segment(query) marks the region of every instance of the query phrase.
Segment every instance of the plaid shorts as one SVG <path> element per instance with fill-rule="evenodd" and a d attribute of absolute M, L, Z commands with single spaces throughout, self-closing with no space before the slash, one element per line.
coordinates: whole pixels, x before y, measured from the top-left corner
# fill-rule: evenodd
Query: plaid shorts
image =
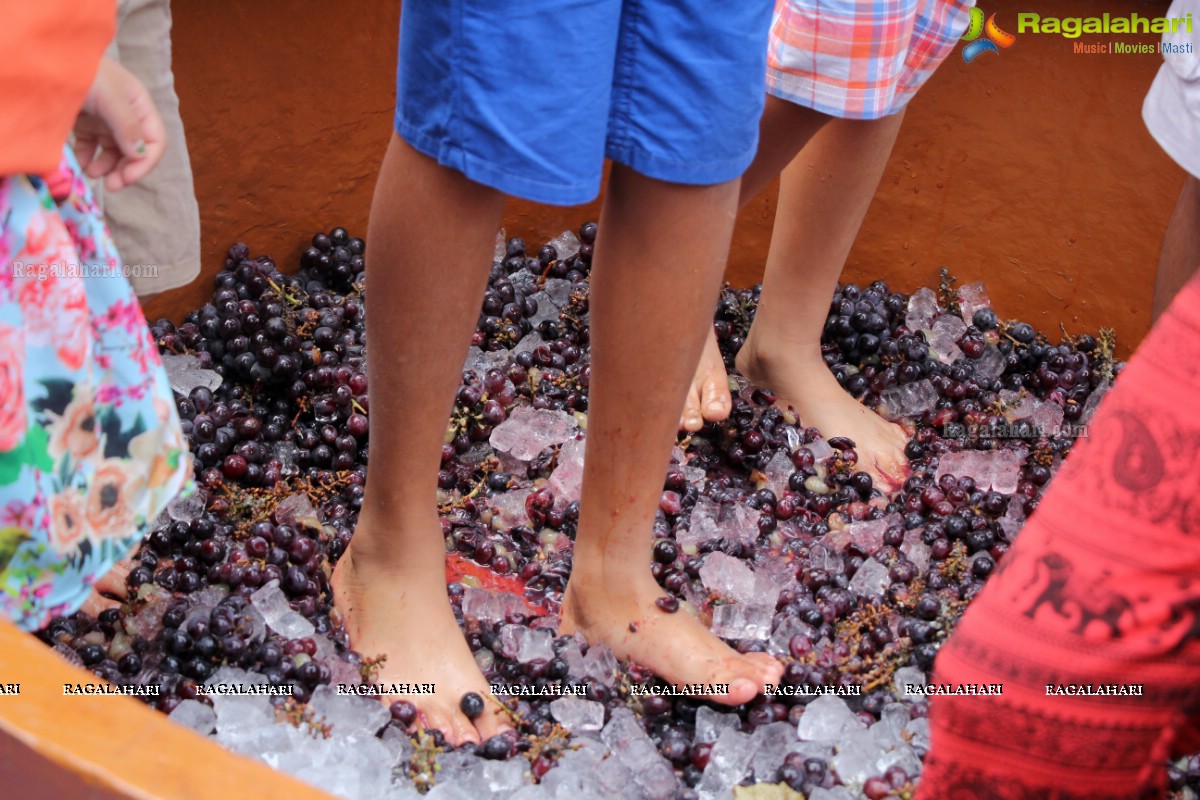
<path fill-rule="evenodd" d="M 964 32 L 975 0 L 777 0 L 770 37 L 767 85 L 770 94 L 836 117 L 873 120 L 899 112 L 951 51 Z"/>

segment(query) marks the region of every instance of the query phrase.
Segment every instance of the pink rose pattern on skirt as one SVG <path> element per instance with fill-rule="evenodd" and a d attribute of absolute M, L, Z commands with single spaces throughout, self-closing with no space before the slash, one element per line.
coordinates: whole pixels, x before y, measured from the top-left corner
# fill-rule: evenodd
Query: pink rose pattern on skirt
<path fill-rule="evenodd" d="M 54 175 L 0 177 L 0 612 L 28 631 L 42 627 L 52 616 L 74 612 L 88 595 L 92 584 L 135 548 L 166 504 L 186 486 L 191 466 L 166 375 L 130 284 L 110 270 L 104 277 L 83 277 L 38 265 L 119 265 L 117 252 L 73 156 L 68 150 Z"/>

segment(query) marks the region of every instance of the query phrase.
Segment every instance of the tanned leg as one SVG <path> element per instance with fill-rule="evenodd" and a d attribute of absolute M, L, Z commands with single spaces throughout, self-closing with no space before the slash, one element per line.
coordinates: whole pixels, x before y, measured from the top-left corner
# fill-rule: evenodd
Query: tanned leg
<path fill-rule="evenodd" d="M 436 507 L 436 481 L 444 436 L 479 303 L 485 289 L 494 238 L 502 214 L 503 195 L 442 167 L 393 135 L 375 191 L 368 233 L 370 291 L 367 295 L 372 453 L 363 505 L 355 534 L 332 578 L 335 605 L 343 615 L 352 645 L 365 655 L 388 654 L 378 679 L 381 683 L 434 683 L 435 695 L 389 696 L 389 700 L 408 699 L 419 708 L 426 726 L 442 730 L 449 742 L 479 741 L 507 727 L 492 705 L 472 724 L 458 708 L 463 693 L 473 691 L 488 699 L 488 688 L 452 612 L 446 590 L 444 543 Z"/>
<path fill-rule="evenodd" d="M 573 570 L 564 600 L 561 633 L 582 632 L 589 640 L 607 643 L 619 657 L 634 660 L 671 683 L 728 684 L 728 691 L 712 692 L 712 699 L 729 704 L 745 703 L 782 675 L 782 665 L 764 654 L 741 655 L 719 640 L 685 609 L 671 615 L 658 609 L 654 601 L 665 594 L 650 574 L 652 526 L 683 400 L 708 330 L 726 259 L 737 207 L 737 181 L 705 188 L 662 183 L 616 164 L 613 169 L 602 214 L 591 285 L 591 380 L 587 445 L 579 529 L 574 552 Z"/>
<path fill-rule="evenodd" d="M 753 382 L 777 393 L 781 405 L 793 405 L 804 423 L 820 429 L 827 436 L 847 436 L 856 442 L 861 466 L 887 488 L 897 485 L 904 473 L 904 432 L 858 403 L 840 387 L 820 357 L 820 337 L 834 288 L 884 170 L 904 115 L 900 114 L 874 121 L 834 119 L 800 108 L 824 123 L 806 127 L 792 123 L 791 131 L 813 129 L 783 172 L 774 228 L 757 316 L 747 341 L 738 358 L 738 368 Z M 728 414 L 728 388 L 715 340 L 711 335 L 684 414 L 684 428 L 698 429 L 704 419 L 720 419 Z M 742 200 L 770 179 L 768 170 L 789 154 L 777 130 L 767 136 L 767 125 L 783 125 L 764 116 L 764 142 L 776 142 L 747 174 Z"/>

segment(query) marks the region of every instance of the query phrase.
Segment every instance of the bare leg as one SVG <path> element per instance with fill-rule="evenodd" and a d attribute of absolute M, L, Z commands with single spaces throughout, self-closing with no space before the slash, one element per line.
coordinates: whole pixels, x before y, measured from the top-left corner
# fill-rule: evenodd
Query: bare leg
<path fill-rule="evenodd" d="M 820 358 L 820 337 L 832 293 L 886 165 L 902 121 L 903 113 L 873 121 L 837 119 L 772 98 L 763 122 L 763 148 L 743 181 L 742 203 L 747 202 L 786 163 L 758 313 L 749 338 L 738 359 L 739 370 L 750 379 L 779 393 L 780 402 L 796 407 L 803 421 L 830 436 L 848 436 L 857 443 L 862 467 L 886 486 L 894 485 L 903 473 L 905 437 L 897 425 L 889 424 L 845 393 Z M 720 420 L 729 414 L 728 382 L 714 337 L 711 333 L 685 406 L 682 427 L 695 431 L 707 420 Z"/>
<path fill-rule="evenodd" d="M 664 593 L 648 570 L 652 525 L 684 395 L 708 328 L 731 238 L 737 200 L 737 181 L 704 188 L 658 182 L 615 164 L 604 205 L 592 281 L 591 395 L 580 524 L 571 576 L 564 601 L 561 632 L 580 631 L 591 640 L 606 642 L 619 657 L 632 659 L 672 683 L 729 684 L 729 692 L 714 692 L 713 699 L 735 705 L 749 700 L 780 677 L 783 666 L 764 654 L 740 655 L 712 635 L 689 613 L 666 614 L 654 604 Z"/>
<path fill-rule="evenodd" d="M 1200 265 L 1200 180 L 1189 174 L 1186 179 L 1163 239 L 1156 279 L 1153 306 L 1153 320 L 1157 320 Z"/>
<path fill-rule="evenodd" d="M 781 99 L 768 95 L 761 122 L 759 147 L 754 161 L 742 178 L 739 197 L 740 210 L 770 184 L 824 125 L 831 120 L 829 116 Z M 709 330 L 699 365 L 693 376 L 679 426 L 686 431 L 698 431 L 706 422 L 725 419 L 731 411 L 731 398 L 725 366 L 714 333 Z"/>
<path fill-rule="evenodd" d="M 737 359 L 739 370 L 755 383 L 776 391 L 781 402 L 794 406 L 805 424 L 815 426 L 828 436 L 848 436 L 856 442 L 862 468 L 888 483 L 897 484 L 904 472 L 903 449 L 906 439 L 901 429 L 864 407 L 843 390 L 821 358 L 820 339 L 834 287 L 880 180 L 900 126 L 902 114 L 874 121 L 835 120 L 825 127 L 784 171 L 773 236 L 765 271 L 762 296 L 753 327 Z"/>
<path fill-rule="evenodd" d="M 370 292 L 366 295 L 370 337 L 376 346 L 368 348 L 372 407 L 372 457 L 361 514 L 352 542 L 335 569 L 332 582 L 336 606 L 344 616 L 353 647 L 366 655 L 386 654 L 392 657 L 382 670 L 380 682 L 435 683 L 436 695 L 406 697 L 420 708 L 428 727 L 440 729 L 452 743 L 481 740 L 506 727 L 491 708 L 473 724 L 457 708 L 462 695 L 471 690 L 487 698 L 487 685 L 454 618 L 446 592 L 443 539 L 435 505 L 436 479 L 444 433 L 475 319 L 468 311 L 477 307 L 485 289 L 492 245 L 502 212 L 503 196 L 439 165 L 393 136 L 375 191 L 368 234 Z"/>

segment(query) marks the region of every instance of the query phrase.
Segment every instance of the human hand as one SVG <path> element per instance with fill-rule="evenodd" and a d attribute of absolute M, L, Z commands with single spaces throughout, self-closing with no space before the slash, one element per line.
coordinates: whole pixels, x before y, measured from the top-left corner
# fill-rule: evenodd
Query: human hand
<path fill-rule="evenodd" d="M 145 87 L 127 70 L 118 63 L 104 57 L 76 122 L 74 152 L 84 173 L 91 178 L 105 177 L 105 189 L 117 192 L 145 177 L 161 159 L 166 147 L 166 136 L 162 120 Z"/>

